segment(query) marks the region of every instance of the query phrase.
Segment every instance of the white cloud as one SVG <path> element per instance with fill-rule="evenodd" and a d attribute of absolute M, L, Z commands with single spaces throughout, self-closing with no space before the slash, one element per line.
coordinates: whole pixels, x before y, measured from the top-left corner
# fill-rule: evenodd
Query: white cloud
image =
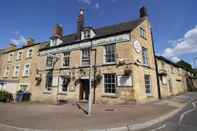
<path fill-rule="evenodd" d="M 19 32 L 16 33 L 17 37 L 16 35 L 17 38 L 14 38 L 10 39 L 10 41 L 18 46 L 20 46 L 26 44 L 26 40 L 27 41 L 24 36 L 19 34 Z"/>
<path fill-rule="evenodd" d="M 98 3 L 95 4 L 96 9 L 99 9 L 100 8 L 100 4 Z"/>
<path fill-rule="evenodd" d="M 78 0 L 78 2 L 84 3 L 90 5 L 91 4 L 91 0 Z"/>
<path fill-rule="evenodd" d="M 197 53 L 197 26 L 187 32 L 185 34 L 183 38 L 178 39 L 174 41 L 170 41 L 168 42 L 172 44 L 172 47 L 167 48 L 165 49 L 163 54 L 162 55 L 173 60 L 178 60 L 178 57 L 181 55 L 196 53 Z"/>

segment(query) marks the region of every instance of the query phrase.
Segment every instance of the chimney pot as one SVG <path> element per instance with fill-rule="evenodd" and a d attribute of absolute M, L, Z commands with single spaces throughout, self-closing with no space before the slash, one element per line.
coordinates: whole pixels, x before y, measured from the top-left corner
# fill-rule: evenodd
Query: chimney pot
<path fill-rule="evenodd" d="M 56 24 L 53 30 L 53 34 L 55 37 L 59 37 L 59 38 L 63 37 L 64 31 L 63 32 L 63 27 L 61 25 L 57 24 Z"/>
<path fill-rule="evenodd" d="M 145 6 L 143 6 L 142 8 L 141 6 L 139 13 L 140 11 L 140 17 L 142 18 L 143 17 L 147 17 L 148 15 L 147 10 Z"/>

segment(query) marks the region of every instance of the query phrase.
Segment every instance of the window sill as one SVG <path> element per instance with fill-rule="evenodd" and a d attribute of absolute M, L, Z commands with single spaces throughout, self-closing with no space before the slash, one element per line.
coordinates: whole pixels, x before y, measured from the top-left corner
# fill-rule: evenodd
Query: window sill
<path fill-rule="evenodd" d="M 102 97 L 114 98 L 118 98 L 117 94 L 103 94 Z"/>
<path fill-rule="evenodd" d="M 46 91 L 44 91 L 43 94 L 51 94 L 52 93 L 51 89 L 50 91 L 48 90 Z"/>
<path fill-rule="evenodd" d="M 114 62 L 110 62 L 112 63 L 105 63 L 102 65 L 106 66 L 115 65 L 118 63 Z"/>
<path fill-rule="evenodd" d="M 59 93 L 57 94 L 59 95 L 67 95 L 67 92 L 61 92 Z"/>
<path fill-rule="evenodd" d="M 26 59 L 32 59 L 32 57 L 26 57 Z"/>
<path fill-rule="evenodd" d="M 29 76 L 23 76 L 23 78 L 29 78 Z"/>

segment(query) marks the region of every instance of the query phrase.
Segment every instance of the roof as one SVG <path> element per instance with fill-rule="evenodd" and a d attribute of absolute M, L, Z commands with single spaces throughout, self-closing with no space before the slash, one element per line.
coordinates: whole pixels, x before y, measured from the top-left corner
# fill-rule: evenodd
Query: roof
<path fill-rule="evenodd" d="M 168 59 L 162 56 L 156 56 L 156 58 L 165 62 L 176 67 L 180 68 L 180 66 Z"/>
<path fill-rule="evenodd" d="M 139 19 L 132 21 L 124 22 L 122 23 L 109 26 L 102 27 L 94 29 L 95 33 L 96 33 L 96 37 L 92 38 L 95 39 L 96 39 L 100 38 L 114 35 L 123 33 L 131 31 L 134 29 L 143 22 L 146 18 L 139 18 Z M 74 34 L 70 34 L 63 37 L 63 44 L 57 46 L 51 47 L 48 46 L 48 47 L 41 49 L 40 50 L 40 51 L 49 49 L 54 48 L 60 47 L 68 45 L 75 44 L 79 42 L 81 42 L 78 38 L 78 34 L 76 33 L 72 33 Z"/>
<path fill-rule="evenodd" d="M 10 49 L 9 47 L 5 49 L 4 49 L 0 52 L 3 54 L 12 52 L 20 50 L 31 47 L 38 45 L 41 45 L 41 49 L 42 48 L 46 47 L 48 42 L 38 42 L 40 43 L 35 43 L 31 45 L 22 46 L 22 47 L 14 49 Z"/>

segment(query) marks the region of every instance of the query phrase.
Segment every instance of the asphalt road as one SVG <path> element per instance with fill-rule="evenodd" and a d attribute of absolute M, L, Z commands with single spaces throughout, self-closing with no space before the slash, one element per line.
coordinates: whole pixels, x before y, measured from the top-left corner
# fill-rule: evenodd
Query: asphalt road
<path fill-rule="evenodd" d="M 175 116 L 161 123 L 155 125 L 147 129 L 141 130 L 139 131 L 197 131 L 197 101 L 195 100 L 189 104 L 180 112 Z"/>

